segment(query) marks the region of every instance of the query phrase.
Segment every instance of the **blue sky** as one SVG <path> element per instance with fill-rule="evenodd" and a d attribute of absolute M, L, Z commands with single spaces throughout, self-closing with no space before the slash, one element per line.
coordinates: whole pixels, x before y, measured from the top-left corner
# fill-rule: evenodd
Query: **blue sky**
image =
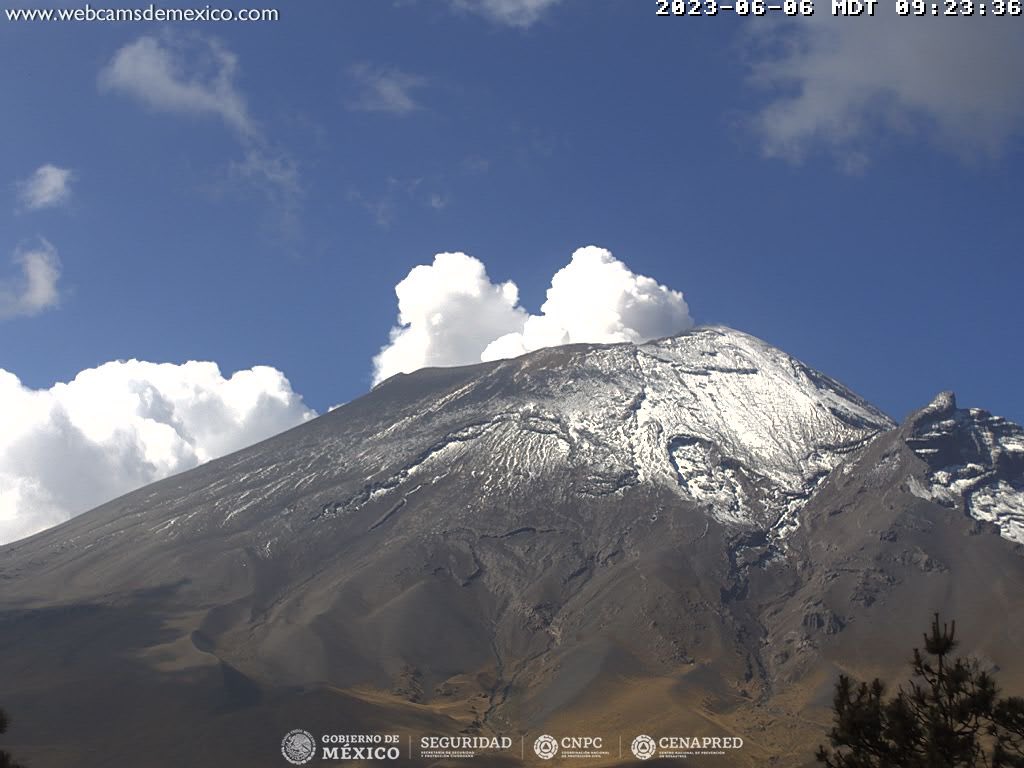
<path fill-rule="evenodd" d="M 279 4 L 281 21 L 260 23 L 0 23 L 0 80 L 6 99 L 0 155 L 0 367 L 18 377 L 22 391 L 47 390 L 109 360 L 214 361 L 225 375 L 263 365 L 282 371 L 308 407 L 319 412 L 365 393 L 397 315 L 395 285 L 439 252 L 464 252 L 482 261 L 492 282 L 515 281 L 521 308 L 537 314 L 553 277 L 581 246 L 600 245 L 635 272 L 683 294 L 694 322 L 726 324 L 755 334 L 844 382 L 898 419 L 943 389 L 955 389 L 961 401 L 1024 422 L 1020 395 L 1024 219 L 1020 214 L 1024 115 L 1024 19 L 899 19 L 889 6 L 874 19 L 832 19 L 823 3 L 812 20 L 746 17 L 658 18 L 654 2 L 610 0 L 290 1 Z M 22 269 L 37 266 L 31 297 Z"/>

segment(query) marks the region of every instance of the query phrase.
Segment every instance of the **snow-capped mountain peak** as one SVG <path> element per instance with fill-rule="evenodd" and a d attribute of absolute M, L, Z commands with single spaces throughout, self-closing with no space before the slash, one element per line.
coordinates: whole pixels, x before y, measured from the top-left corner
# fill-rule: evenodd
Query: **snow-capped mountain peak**
<path fill-rule="evenodd" d="M 910 419 L 907 443 L 928 466 L 925 484 L 915 483 L 910 488 L 920 497 L 959 508 L 976 519 L 996 524 L 1004 537 L 1024 544 L 1024 428 L 981 409 L 959 409 L 953 392 L 943 392 Z"/>
<path fill-rule="evenodd" d="M 365 452 L 371 465 L 393 459 L 396 435 L 409 445 L 387 477 L 374 476 L 374 488 L 395 488 L 412 473 L 421 478 L 449 471 L 454 462 L 485 479 L 480 493 L 501 496 L 520 484 L 541 479 L 560 481 L 568 469 L 573 490 L 583 494 L 605 494 L 650 481 L 666 488 L 724 523 L 786 530 L 794 524 L 796 512 L 819 481 L 849 453 L 894 422 L 842 385 L 753 336 L 723 327 L 701 327 L 679 336 L 643 344 L 585 345 L 551 348 L 497 364 L 395 423 L 381 438 L 379 450 L 372 439 Z M 384 398 L 389 394 L 389 382 L 375 392 Z"/>

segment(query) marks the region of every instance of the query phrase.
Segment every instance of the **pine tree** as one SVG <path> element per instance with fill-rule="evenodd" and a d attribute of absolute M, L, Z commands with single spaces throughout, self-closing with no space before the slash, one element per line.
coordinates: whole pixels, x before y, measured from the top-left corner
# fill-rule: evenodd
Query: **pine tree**
<path fill-rule="evenodd" d="M 25 768 L 21 764 L 14 761 L 10 754 L 3 750 L 0 750 L 0 768 Z M 6 732 L 9 722 L 8 718 L 4 710 L 0 709 L 0 735 Z"/>
<path fill-rule="evenodd" d="M 1024 768 L 1024 699 L 1013 697 L 1000 699 L 994 679 L 973 660 L 950 656 L 957 646 L 955 622 L 942 626 L 936 613 L 930 634 L 924 634 L 924 653 L 915 647 L 912 662 L 913 678 L 906 687 L 900 685 L 894 698 L 886 700 L 885 685 L 877 678 L 871 683 L 856 683 L 842 674 L 837 684 L 833 708 L 834 724 L 828 736 L 832 749 L 820 746 L 816 758 L 830 768 Z"/>

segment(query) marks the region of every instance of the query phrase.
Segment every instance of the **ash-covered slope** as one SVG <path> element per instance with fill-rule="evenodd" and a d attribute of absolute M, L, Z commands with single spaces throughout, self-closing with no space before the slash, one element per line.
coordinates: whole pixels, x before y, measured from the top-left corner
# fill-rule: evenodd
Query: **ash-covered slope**
<path fill-rule="evenodd" d="M 825 728 L 808 729 L 808 721 L 822 721 L 831 703 L 832 687 L 840 671 L 867 681 L 878 674 L 893 685 L 907 679 L 910 648 L 917 646 L 933 612 L 958 621 L 958 653 L 975 658 L 983 669 L 995 675 L 1003 692 L 1020 696 L 1024 689 L 1024 548 L 1017 541 L 1016 509 L 1024 482 L 1024 468 L 1020 461 L 1020 428 L 981 410 L 958 410 L 952 393 L 946 392 L 891 431 L 881 434 L 831 472 L 801 512 L 801 527 L 787 542 L 786 556 L 747 570 L 750 599 L 760 603 L 761 657 L 773 692 L 752 715 L 774 722 L 785 719 L 808 742 L 821 738 Z M 969 475 L 974 483 L 955 484 Z M 992 508 L 1012 511 L 993 516 Z"/>
<path fill-rule="evenodd" d="M 60 562 L 95 557 L 109 547 L 130 551 L 136 544 L 171 549 L 195 540 L 238 536 L 255 556 L 268 559 L 306 537 L 317 537 L 327 521 L 345 519 L 364 509 L 385 509 L 365 530 L 375 530 L 421 490 L 455 474 L 474 479 L 474 494 L 433 523 L 457 521 L 484 526 L 490 522 L 485 511 L 472 520 L 471 511 L 535 492 L 537 483 L 557 483 L 565 492 L 582 498 L 604 496 L 642 485 L 656 486 L 696 505 L 718 521 L 759 529 L 777 528 L 844 456 L 893 423 L 843 386 L 755 338 L 724 328 L 702 328 L 681 336 L 643 345 L 580 345 L 543 350 L 519 359 L 463 368 L 427 370 L 389 380 L 362 399 L 271 440 L 119 499 L 52 531 L 6 549 L 5 557 L 18 562 L 18 553 L 66 551 Z M 128 568 L 126 585 L 137 584 L 135 571 Z"/>
<path fill-rule="evenodd" d="M 351 404 L 266 442 L 123 497 L 50 531 L 0 549 L 0 678 L 7 682 L 5 706 L 22 715 L 22 744 L 37 766 L 137 764 L 138 742 L 124 742 L 95 713 L 106 706 L 118 725 L 146 739 L 149 765 L 278 765 L 277 740 L 299 722 L 314 732 L 396 729 L 404 732 L 526 731 L 605 727 L 750 737 L 740 763 L 758 766 L 807 737 L 807 708 L 818 706 L 817 694 L 785 699 L 779 686 L 820 685 L 866 615 L 896 628 L 914 614 L 887 597 L 905 584 L 909 594 L 937 594 L 916 566 L 928 542 L 879 538 L 907 502 L 934 518 L 945 542 L 1021 488 L 1021 467 L 1005 459 L 1018 435 L 1007 425 L 990 428 L 989 465 L 968 452 L 960 426 L 941 453 L 981 467 L 994 502 L 955 509 L 932 501 L 942 468 L 925 463 L 928 418 L 897 429 L 889 419 L 843 386 L 755 338 L 724 328 L 703 328 L 645 345 L 580 345 L 542 350 L 514 360 L 397 376 Z M 1014 545 L 995 535 L 965 549 L 1005 586 L 1024 586 Z M 839 590 L 863 564 L 881 572 L 870 607 Z M 167 716 L 197 736 L 183 744 L 161 729 Z M 54 700 L 68 712 L 56 732 L 45 713 Z M 990 594 L 978 602 L 1005 615 L 1016 607 Z M 953 545 L 945 574 L 959 573 Z M 897 567 L 876 565 L 892 551 Z M 755 740 L 744 718 L 762 728 Z"/>

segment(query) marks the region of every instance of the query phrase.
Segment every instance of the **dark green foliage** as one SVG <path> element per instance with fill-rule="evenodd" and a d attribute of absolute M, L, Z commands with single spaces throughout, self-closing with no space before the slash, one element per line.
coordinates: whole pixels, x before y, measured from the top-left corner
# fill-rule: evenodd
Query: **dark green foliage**
<path fill-rule="evenodd" d="M 818 747 L 817 760 L 830 768 L 1024 768 L 1024 699 L 1013 697 L 1000 699 L 994 679 L 971 659 L 949 658 L 956 646 L 955 624 L 941 626 L 937 613 L 929 634 L 924 635 L 924 654 L 915 647 L 912 660 L 913 680 L 905 687 L 901 686 L 894 697 L 887 700 L 883 682 L 855 683 L 845 675 L 840 676 L 834 700 L 834 724 L 828 736 L 832 748 Z"/>
<path fill-rule="evenodd" d="M 3 750 L 0 750 L 0 768 L 25 768 L 21 764 L 14 761 L 10 754 Z M 7 714 L 0 708 L 0 735 L 6 732 L 9 722 Z"/>

